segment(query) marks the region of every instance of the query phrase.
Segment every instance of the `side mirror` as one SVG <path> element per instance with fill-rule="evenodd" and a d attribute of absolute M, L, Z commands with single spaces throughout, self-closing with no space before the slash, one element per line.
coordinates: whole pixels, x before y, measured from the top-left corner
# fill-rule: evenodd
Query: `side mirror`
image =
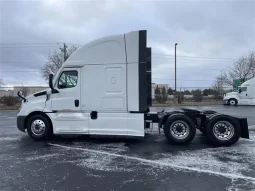
<path fill-rule="evenodd" d="M 53 94 L 54 93 L 59 93 L 59 91 L 55 89 L 54 90 L 53 83 L 53 74 L 50 74 L 49 77 L 49 86 L 51 89 Z"/>
<path fill-rule="evenodd" d="M 24 101 L 25 102 L 26 102 L 26 98 L 24 96 L 24 92 L 20 90 L 17 92 L 18 97 Z"/>
<path fill-rule="evenodd" d="M 240 94 L 242 91 L 240 87 L 239 92 Z"/>
<path fill-rule="evenodd" d="M 53 90 L 54 89 L 53 86 L 53 74 L 50 74 L 49 77 L 49 87 Z"/>

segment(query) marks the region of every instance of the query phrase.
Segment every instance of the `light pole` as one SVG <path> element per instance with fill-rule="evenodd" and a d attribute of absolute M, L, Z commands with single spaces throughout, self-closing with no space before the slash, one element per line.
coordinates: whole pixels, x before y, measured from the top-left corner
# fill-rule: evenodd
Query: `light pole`
<path fill-rule="evenodd" d="M 177 88 L 176 81 L 177 81 L 176 76 L 177 76 L 176 71 L 176 48 L 178 44 L 179 43 L 175 43 L 175 95 L 176 93 Z"/>

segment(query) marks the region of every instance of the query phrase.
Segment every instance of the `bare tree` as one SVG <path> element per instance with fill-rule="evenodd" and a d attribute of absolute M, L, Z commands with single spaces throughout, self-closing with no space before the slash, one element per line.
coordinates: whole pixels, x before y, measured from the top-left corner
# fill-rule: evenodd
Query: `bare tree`
<path fill-rule="evenodd" d="M 155 100 L 159 103 L 165 103 L 167 100 L 168 95 L 167 92 L 166 88 L 163 86 L 163 88 L 159 88 L 158 85 L 155 90 Z"/>
<path fill-rule="evenodd" d="M 243 81 L 244 81 L 248 78 L 253 77 L 255 76 L 255 52 L 251 52 L 248 56 L 239 58 L 234 64 L 234 66 L 228 71 L 219 77 L 221 82 L 226 85 L 233 85 L 233 80 L 235 79 L 239 79 Z"/>
<path fill-rule="evenodd" d="M 61 67 L 64 62 L 64 58 L 66 58 L 66 59 L 74 52 L 80 47 L 76 46 L 71 46 L 69 49 L 66 45 L 67 49 L 66 50 L 66 55 L 64 54 L 65 50 L 62 48 L 61 48 L 58 50 L 52 51 L 54 52 L 50 51 L 49 52 L 47 56 L 47 61 L 43 67 L 41 69 L 41 74 L 43 78 L 47 81 L 48 81 L 49 74 L 54 73 L 56 73 L 59 68 Z"/>
<path fill-rule="evenodd" d="M 217 99 L 221 99 L 222 97 L 223 92 L 222 85 L 221 77 L 217 77 L 213 85 L 213 87 L 212 87 L 214 91 L 213 90 L 214 94 L 214 97 Z"/>

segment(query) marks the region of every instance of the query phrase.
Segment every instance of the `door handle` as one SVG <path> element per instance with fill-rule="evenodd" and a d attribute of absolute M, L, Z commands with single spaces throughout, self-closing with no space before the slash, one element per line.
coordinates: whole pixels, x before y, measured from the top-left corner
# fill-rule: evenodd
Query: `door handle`
<path fill-rule="evenodd" d="M 79 100 L 75 99 L 77 100 L 74 100 L 75 107 L 79 107 Z"/>
<path fill-rule="evenodd" d="M 247 94 L 246 95 L 247 97 Z"/>
<path fill-rule="evenodd" d="M 97 119 L 98 115 L 97 111 L 92 111 L 90 114 L 91 119 Z"/>

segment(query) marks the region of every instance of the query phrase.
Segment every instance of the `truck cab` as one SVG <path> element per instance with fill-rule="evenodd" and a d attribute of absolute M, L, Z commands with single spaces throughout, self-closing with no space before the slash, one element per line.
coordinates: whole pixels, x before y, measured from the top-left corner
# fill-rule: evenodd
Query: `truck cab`
<path fill-rule="evenodd" d="M 18 128 L 22 131 L 27 130 L 31 137 L 39 139 L 45 137 L 47 126 L 50 126 L 50 130 L 54 134 L 82 134 L 113 135 L 144 136 L 144 116 L 151 105 L 151 73 L 146 71 L 151 71 L 151 52 L 147 45 L 147 35 L 146 31 L 135 31 L 129 33 L 105 37 L 88 43 L 80 48 L 69 57 L 55 75 L 49 75 L 49 89 L 36 93 L 25 98 L 18 114 Z"/>
<path fill-rule="evenodd" d="M 238 87 L 238 91 L 236 92 L 231 92 L 224 95 L 223 100 L 224 104 L 228 104 L 233 106 L 236 105 L 255 105 L 255 78 L 253 78 L 245 82 L 240 86 Z"/>

